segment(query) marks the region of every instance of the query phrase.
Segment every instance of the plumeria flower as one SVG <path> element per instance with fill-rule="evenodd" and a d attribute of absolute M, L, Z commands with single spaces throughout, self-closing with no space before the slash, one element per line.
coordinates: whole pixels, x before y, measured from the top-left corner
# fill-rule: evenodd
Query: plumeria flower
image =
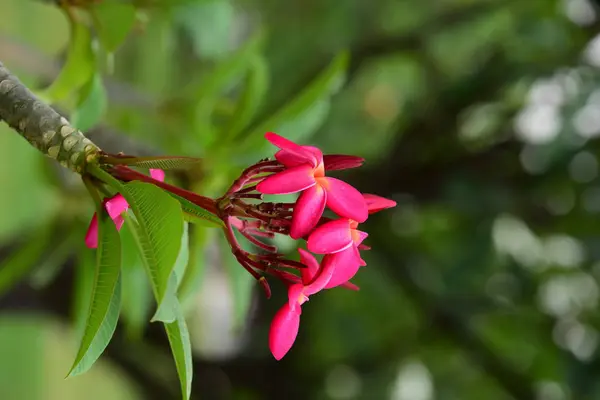
<path fill-rule="evenodd" d="M 324 259 L 320 265 L 313 255 L 303 249 L 299 249 L 301 261 L 306 267 L 301 270 L 302 283 L 290 285 L 288 289 L 288 302 L 278 311 L 274 317 L 270 328 L 269 341 L 269 347 L 274 357 L 278 360 L 284 357 L 293 345 L 298 333 L 300 321 L 301 307 L 305 302 L 309 300 L 309 297 L 325 288 L 332 276 L 336 267 L 332 259 L 326 260 Z"/>
<path fill-rule="evenodd" d="M 294 208 L 290 230 L 290 236 L 296 240 L 306 235 L 316 226 L 322 215 L 326 205 L 337 214 L 342 217 L 352 219 L 359 222 L 363 222 L 369 217 L 366 202 L 361 193 L 353 187 L 338 179 L 325 176 L 325 169 L 322 152 L 315 147 L 298 145 L 274 133 L 269 132 L 265 136 L 270 142 L 281 149 L 276 155 L 277 160 L 286 167 L 286 169 L 267 177 L 257 185 L 257 191 L 266 194 L 288 194 L 302 192 L 297 201 Z"/>
<path fill-rule="evenodd" d="M 325 254 L 324 259 L 333 259 L 330 262 L 338 266 L 335 271 L 333 276 L 325 287 L 328 289 L 343 284 L 352 278 L 358 271 L 360 266 L 365 266 L 366 262 L 361 258 L 359 250 L 361 244 L 369 235 L 365 232 L 358 230 L 358 221 L 350 219 L 342 218 L 337 220 L 327 222 L 315 229 L 310 235 L 307 242 L 308 249 L 312 252 L 318 254 Z M 365 194 L 364 197 L 368 207 L 369 215 L 384 209 L 396 206 L 396 202 L 382 197 L 370 194 Z"/>
<path fill-rule="evenodd" d="M 115 224 L 118 232 L 121 229 L 124 223 L 124 219 L 122 215 L 129 207 L 128 203 L 121 194 L 118 194 L 104 201 L 104 206 L 108 214 Z M 94 213 L 85 238 L 85 243 L 88 248 L 97 248 L 98 244 L 98 221 L 97 214 Z M 164 180 L 165 174 L 163 170 L 157 169 L 150 169 L 150 174 L 152 178 L 162 182 Z"/>

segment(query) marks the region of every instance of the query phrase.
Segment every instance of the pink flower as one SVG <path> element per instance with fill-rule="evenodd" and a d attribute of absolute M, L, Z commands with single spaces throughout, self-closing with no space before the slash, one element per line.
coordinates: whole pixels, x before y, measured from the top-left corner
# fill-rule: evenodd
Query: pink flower
<path fill-rule="evenodd" d="M 326 205 L 337 214 L 342 217 L 364 222 L 368 216 L 368 212 L 365 200 L 360 192 L 343 181 L 325 176 L 325 168 L 321 151 L 315 147 L 298 145 L 274 133 L 269 132 L 265 136 L 270 142 L 281 149 L 276 155 L 277 160 L 287 168 L 283 171 L 267 177 L 257 185 L 257 190 L 262 193 L 269 194 L 286 194 L 302 192 L 295 204 L 290 231 L 290 237 L 298 239 L 308 234 L 318 222 L 322 215 Z M 347 159 L 348 166 L 353 162 Z"/>
<path fill-rule="evenodd" d="M 325 288 L 332 276 L 336 267 L 332 259 L 327 261 L 324 259 L 320 266 L 315 257 L 303 249 L 299 249 L 301 261 L 306 267 L 301 270 L 302 283 L 296 284 L 292 284 L 288 289 L 288 302 L 276 313 L 271 324 L 269 338 L 269 347 L 274 357 L 278 360 L 284 357 L 291 348 L 298 334 L 302 304 L 309 300 L 309 297 Z"/>
<path fill-rule="evenodd" d="M 331 262 L 337 266 L 333 275 L 326 286 L 327 289 L 343 284 L 352 278 L 357 272 L 360 266 L 365 266 L 366 262 L 360 257 L 359 247 L 364 240 L 368 237 L 368 234 L 357 229 L 358 225 L 357 221 L 350 219 L 340 219 L 327 222 L 315 229 L 310 235 L 307 241 L 308 249 L 312 252 L 318 254 L 327 254 L 324 258 L 324 262 Z M 370 194 L 365 194 L 364 196 L 367 203 L 369 214 L 374 213 L 386 208 L 394 207 L 396 202 L 382 197 Z"/>
<path fill-rule="evenodd" d="M 117 231 L 121 229 L 124 222 L 124 219 L 122 215 L 128 208 L 128 204 L 124 197 L 119 193 L 111 198 L 104 201 L 104 205 L 110 217 L 116 225 Z M 98 223 L 97 214 L 94 213 L 85 238 L 85 243 L 88 248 L 97 248 L 98 244 Z M 164 181 L 165 172 L 159 169 L 150 169 L 150 174 L 152 178 L 160 181 Z"/>

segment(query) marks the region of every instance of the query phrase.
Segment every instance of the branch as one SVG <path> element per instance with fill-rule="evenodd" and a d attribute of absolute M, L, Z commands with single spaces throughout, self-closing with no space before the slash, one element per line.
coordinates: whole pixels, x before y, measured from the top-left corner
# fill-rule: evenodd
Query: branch
<path fill-rule="evenodd" d="M 76 172 L 81 173 L 85 167 L 86 163 L 95 159 L 101 150 L 78 130 L 71 126 L 68 121 L 49 106 L 40 100 L 28 89 L 0 62 L 0 119 L 4 121 L 13 129 L 19 133 L 33 146 L 46 155 L 56 160 L 62 165 Z"/>

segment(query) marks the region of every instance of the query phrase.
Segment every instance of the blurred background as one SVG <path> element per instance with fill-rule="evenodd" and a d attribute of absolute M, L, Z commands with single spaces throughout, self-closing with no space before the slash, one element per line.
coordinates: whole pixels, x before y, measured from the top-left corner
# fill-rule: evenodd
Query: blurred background
<path fill-rule="evenodd" d="M 107 64 L 98 69 L 102 89 L 90 109 L 99 111 L 93 123 L 85 124 L 76 90 L 68 88 L 56 105 L 105 150 L 137 154 L 193 155 L 207 158 L 202 170 L 168 175 L 172 182 L 217 197 L 245 166 L 274 152 L 261 137 L 268 129 L 303 143 L 320 146 L 326 153 L 351 153 L 368 159 L 363 168 L 338 174 L 360 190 L 395 199 L 399 206 L 371 217 L 365 226 L 372 250 L 363 254 L 368 264 L 354 279 L 360 292 L 338 289 L 319 294 L 305 304 L 298 341 L 283 361 L 276 362 L 268 351 L 268 328 L 275 311 L 287 300 L 284 286 L 271 279 L 274 295 L 269 301 L 248 274 L 234 262 L 214 231 L 190 226 L 186 308 L 194 352 L 193 399 L 376 399 L 407 400 L 600 399 L 600 313 L 600 170 L 600 5 L 594 0 L 162 0 L 138 0 L 132 29 Z M 118 331 L 102 358 L 86 375 L 64 380 L 77 346 L 93 254 L 82 241 L 94 207 L 77 177 L 43 156 L 3 125 L 0 137 L 0 394 L 2 400 L 141 399 L 177 399 L 180 395 L 174 365 L 161 327 L 147 323 L 154 305 L 136 254 L 124 254 L 124 302 Z M 3 0 L 0 9 L 0 60 L 38 93 L 55 79 L 64 64 L 71 31 L 65 14 L 51 1 Z M 239 103 L 253 104 L 252 114 L 240 118 Z M 295 244 L 280 240 L 281 248 L 293 254 Z"/>

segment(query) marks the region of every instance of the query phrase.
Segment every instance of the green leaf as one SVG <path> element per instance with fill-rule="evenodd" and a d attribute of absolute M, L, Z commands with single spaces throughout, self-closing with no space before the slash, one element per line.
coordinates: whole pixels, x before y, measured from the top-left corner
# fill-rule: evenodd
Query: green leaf
<path fill-rule="evenodd" d="M 181 245 L 178 257 L 177 258 L 173 272 L 177 278 L 182 278 L 185 274 L 189 258 L 189 230 L 188 223 L 184 221 L 184 227 L 182 236 L 181 241 Z M 180 284 L 180 279 L 177 279 L 176 287 L 178 288 Z"/>
<path fill-rule="evenodd" d="M 65 64 L 64 65 L 58 76 L 48 88 L 39 95 L 52 104 L 65 99 L 72 93 L 78 90 L 90 80 L 95 70 L 95 57 L 92 45 L 91 35 L 88 28 L 81 23 L 71 20 L 71 39 Z"/>
<path fill-rule="evenodd" d="M 260 106 L 268 88 L 269 77 L 267 64 L 263 57 L 259 55 L 254 55 L 251 60 L 251 64 L 247 73 L 245 85 L 243 91 L 238 100 L 237 106 L 229 125 L 225 130 L 224 136 L 230 140 L 235 140 L 239 134 L 252 120 Z"/>
<path fill-rule="evenodd" d="M 48 245 L 47 241 L 48 233 L 48 229 L 43 229 L 42 233 L 28 238 L 22 246 L 13 252 L 0 263 L 0 296 L 10 289 L 23 278 L 33 268 L 44 252 Z"/>
<path fill-rule="evenodd" d="M 110 159 L 110 164 L 117 165 L 125 165 L 143 168 L 168 170 L 173 169 L 183 169 L 190 168 L 199 164 L 203 160 L 199 158 L 175 156 L 177 157 L 169 156 L 160 156 L 158 157 L 133 157 Z"/>
<path fill-rule="evenodd" d="M 134 6 L 117 0 L 105 0 L 92 6 L 91 11 L 101 44 L 108 53 L 114 52 L 124 41 L 134 25 L 136 17 L 136 11 Z"/>
<path fill-rule="evenodd" d="M 205 271 L 207 245 L 213 237 L 214 231 L 205 229 L 199 226 L 193 226 L 189 238 L 190 243 L 189 248 L 189 257 L 187 266 L 184 274 L 181 279 L 178 290 L 178 298 L 184 309 L 186 309 L 190 301 L 197 292 L 201 284 L 204 271 Z"/>
<path fill-rule="evenodd" d="M 108 344 L 114 333 L 117 323 L 120 309 L 121 295 L 120 269 L 121 265 L 121 248 L 119 235 L 115 226 L 105 209 L 101 208 L 99 220 L 99 236 L 97 254 L 97 263 L 89 311 L 84 332 L 77 355 L 68 376 L 75 376 L 87 371 L 100 356 Z"/>
<path fill-rule="evenodd" d="M 323 107 L 322 101 L 329 102 L 330 97 L 340 88 L 343 82 L 348 62 L 348 52 L 343 52 L 336 57 L 325 70 L 306 87 L 300 94 L 265 121 L 251 131 L 239 147 L 244 153 L 253 152 L 262 153 L 269 148 L 268 142 L 264 140 L 264 133 L 270 131 L 276 132 L 291 140 L 297 141 L 312 133 L 319 126 L 314 121 L 320 118 L 322 123 L 324 112 L 329 109 Z M 298 129 L 288 132 L 290 124 L 302 119 L 313 120 L 303 129 Z M 306 117 L 307 113 L 312 113 L 312 118 Z"/>
<path fill-rule="evenodd" d="M 153 304 L 152 289 L 142 261 L 140 257 L 130 223 L 125 223 L 120 232 L 122 251 L 122 280 L 123 286 L 121 315 L 124 323 L 126 335 L 132 340 L 141 339 L 150 318 L 151 310 Z"/>
<path fill-rule="evenodd" d="M 176 367 L 181 385 L 182 399 L 187 400 L 190 398 L 193 373 L 192 354 L 189 334 L 183 313 L 179 304 L 175 302 L 175 307 L 176 321 L 172 323 L 164 323 L 165 328 L 174 358 Z"/>
<path fill-rule="evenodd" d="M 51 244 L 49 252 L 37 266 L 31 275 L 28 279 L 29 284 L 36 289 L 40 289 L 52 283 L 63 267 L 66 260 L 72 253 L 74 245 L 81 240 L 82 232 L 79 228 L 69 228 L 65 237 L 58 237 L 56 241 Z"/>
<path fill-rule="evenodd" d="M 137 220 L 137 224 L 132 224 L 135 228 L 133 232 L 140 251 L 141 257 L 149 277 L 157 304 L 157 310 L 161 310 L 161 304 L 165 301 L 170 277 L 179 253 L 183 231 L 183 214 L 179 203 L 158 187 L 146 183 L 134 181 L 116 188 L 126 199 Z M 174 321 L 175 317 L 168 309 L 166 314 L 155 315 L 154 319 L 169 322 Z"/>
<path fill-rule="evenodd" d="M 180 196 L 170 192 L 169 193 L 172 197 L 179 201 L 181 207 L 184 213 L 184 217 L 187 222 L 198 224 L 207 227 L 224 227 L 224 222 L 219 218 L 215 215 L 207 211 L 186 199 Z"/>
<path fill-rule="evenodd" d="M 107 95 L 100 73 L 95 73 L 91 80 L 86 85 L 82 90 L 82 94 L 80 103 L 71 116 L 71 122 L 74 127 L 84 132 L 92 128 L 102 119 L 107 108 Z"/>
<path fill-rule="evenodd" d="M 234 19 L 234 8 L 230 2 L 226 0 L 213 0 L 207 1 L 197 2 L 186 7 L 182 7 L 176 15 L 178 21 L 188 33 L 192 40 L 196 54 L 203 59 L 218 59 L 226 55 L 231 45 L 231 30 Z"/>

